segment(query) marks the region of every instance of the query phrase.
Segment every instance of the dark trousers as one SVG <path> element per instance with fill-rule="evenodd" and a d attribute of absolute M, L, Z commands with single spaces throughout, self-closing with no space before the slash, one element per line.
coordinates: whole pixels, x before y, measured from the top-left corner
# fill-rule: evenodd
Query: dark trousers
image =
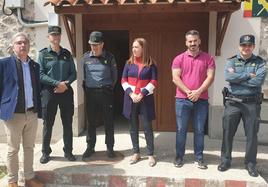
<path fill-rule="evenodd" d="M 142 101 L 139 103 L 133 103 L 132 106 L 130 122 L 130 134 L 133 147 L 133 151 L 134 153 L 138 153 L 140 152 L 139 145 L 139 117 L 140 115 L 140 120 L 143 126 L 144 130 L 145 138 L 147 146 L 148 155 L 153 155 L 154 153 L 154 137 L 152 127 L 152 121 L 148 119 L 146 110 L 145 106 L 146 107 L 145 103 Z"/>
<path fill-rule="evenodd" d="M 98 113 L 98 109 L 100 109 L 102 113 L 101 114 L 102 118 L 104 122 L 105 132 L 106 137 L 105 138 L 105 144 L 107 145 L 107 149 L 109 150 L 113 150 L 114 142 L 114 125 L 113 120 L 114 122 L 113 115 L 113 90 L 110 88 L 103 87 L 105 88 L 86 88 L 86 96 L 87 104 L 86 102 L 88 120 L 87 135 L 87 148 L 93 149 L 95 148 L 96 140 L 96 125 Z"/>
<path fill-rule="evenodd" d="M 63 93 L 55 93 L 53 92 L 53 88 L 49 88 L 43 89 L 41 93 L 42 95 L 42 102 L 43 124 L 43 133 L 42 150 L 43 154 L 45 154 L 49 155 L 52 151 L 50 147 L 51 136 L 56 114 L 57 112 L 57 107 L 59 106 L 63 129 L 63 135 L 64 147 L 63 149 L 65 153 L 71 153 L 73 148 L 73 140 L 72 123 L 74 111 L 73 93 L 73 89 L 69 86 L 68 90 Z"/>
<path fill-rule="evenodd" d="M 227 163 L 231 163 L 232 157 L 231 155 L 232 151 L 233 138 L 236 132 L 241 119 L 242 119 L 246 137 L 245 165 L 250 164 L 256 165 L 257 147 L 258 146 L 257 135 L 259 128 L 260 112 L 261 108 L 260 104 L 256 103 L 242 103 L 231 101 L 227 101 L 225 107 L 223 119 L 223 138 L 221 151 L 221 155 L 222 161 Z"/>

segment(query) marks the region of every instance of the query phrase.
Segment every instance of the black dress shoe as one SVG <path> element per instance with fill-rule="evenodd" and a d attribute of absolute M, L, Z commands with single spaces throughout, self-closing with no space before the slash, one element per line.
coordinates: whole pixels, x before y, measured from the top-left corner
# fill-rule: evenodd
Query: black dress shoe
<path fill-rule="evenodd" d="M 41 158 L 40 157 L 40 162 L 41 164 L 45 164 L 49 162 L 50 158 L 50 156 L 46 154 L 43 154 Z"/>
<path fill-rule="evenodd" d="M 229 163 L 223 162 L 219 165 L 218 166 L 218 170 L 224 172 L 222 171 L 227 171 L 231 166 Z"/>
<path fill-rule="evenodd" d="M 116 156 L 114 151 L 112 150 L 107 150 L 107 156 L 110 158 L 115 158 Z"/>
<path fill-rule="evenodd" d="M 195 162 L 198 168 L 201 169 L 207 169 L 207 167 L 208 169 L 207 164 L 205 164 L 203 160 L 196 160 Z"/>
<path fill-rule="evenodd" d="M 88 157 L 92 156 L 93 153 L 95 153 L 95 150 L 91 148 L 87 148 L 85 152 L 83 153 L 82 158 L 83 159 L 90 158 Z"/>
<path fill-rule="evenodd" d="M 246 165 L 245 169 L 247 170 L 250 176 L 254 177 L 258 177 L 259 175 L 258 171 L 256 170 L 255 166 L 251 165 Z"/>
<path fill-rule="evenodd" d="M 176 157 L 173 163 L 175 167 L 179 168 L 183 166 L 183 162 L 181 158 L 177 157 Z"/>
<path fill-rule="evenodd" d="M 64 156 L 66 158 L 70 161 L 76 161 L 76 157 L 71 153 L 65 153 Z"/>

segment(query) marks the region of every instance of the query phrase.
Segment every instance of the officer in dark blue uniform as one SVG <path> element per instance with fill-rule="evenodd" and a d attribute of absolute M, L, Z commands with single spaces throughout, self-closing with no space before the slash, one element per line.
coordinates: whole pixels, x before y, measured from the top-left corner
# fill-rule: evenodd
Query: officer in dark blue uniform
<path fill-rule="evenodd" d="M 113 89 L 117 80 L 117 68 L 115 59 L 113 55 L 109 52 L 104 49 L 104 40 L 102 32 L 97 31 L 93 31 L 90 35 L 88 43 L 90 44 L 91 51 L 86 52 L 83 57 L 81 61 L 83 66 L 84 76 L 84 85 L 86 96 L 86 109 L 88 118 L 87 137 L 87 148 L 83 155 L 83 159 L 89 158 L 95 151 L 96 137 L 96 119 L 98 115 L 98 107 L 102 112 L 102 118 L 104 121 L 106 140 L 105 138 L 105 143 L 107 147 L 107 156 L 111 158 L 116 156 L 113 149 L 114 143 L 114 130 L 113 115 L 114 105 L 113 107 L 114 98 Z"/>
<path fill-rule="evenodd" d="M 73 90 L 71 86 L 71 83 L 76 80 L 76 71 L 74 62 L 71 53 L 67 49 L 60 47 L 61 35 L 61 28 L 57 26 L 48 26 L 48 39 L 50 43 L 50 46 L 41 50 L 39 53 L 38 62 L 40 65 L 40 80 L 42 84 L 41 98 L 42 102 L 43 124 L 43 131 L 42 152 L 43 154 L 39 161 L 43 164 L 46 163 L 50 160 L 49 156 L 52 151 L 50 147 L 50 143 L 51 139 L 52 131 L 58 106 L 59 106 L 60 110 L 60 114 L 63 126 L 64 156 L 66 158 L 70 161 L 75 161 L 76 159 L 72 153 L 73 145 L 72 120 L 74 112 Z"/>
<path fill-rule="evenodd" d="M 218 171 L 226 171 L 231 167 L 231 163 L 232 157 L 231 158 L 233 138 L 236 132 L 241 119 L 242 119 L 246 137 L 246 148 L 244 164 L 250 176 L 257 177 L 259 174 L 255 167 L 257 162 L 256 163 L 258 141 L 257 140 L 257 135 L 259 128 L 260 113 L 262 98 L 262 87 L 266 74 L 266 62 L 261 57 L 253 55 L 253 51 L 255 47 L 255 37 L 252 35 L 243 35 L 240 39 L 239 54 L 229 58 L 225 66 L 224 74 L 225 80 L 229 83 L 229 87 L 225 89 L 223 93 L 225 102 L 225 109 L 223 117 L 223 138 L 221 152 L 221 163 L 218 167 Z"/>

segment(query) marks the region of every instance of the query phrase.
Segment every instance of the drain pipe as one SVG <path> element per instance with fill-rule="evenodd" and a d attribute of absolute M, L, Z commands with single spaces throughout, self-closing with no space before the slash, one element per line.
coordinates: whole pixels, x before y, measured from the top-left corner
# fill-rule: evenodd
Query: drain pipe
<path fill-rule="evenodd" d="M 17 17 L 20 23 L 21 24 L 25 27 L 35 27 L 46 26 L 48 25 L 48 21 L 36 21 L 32 23 L 27 23 L 23 20 L 22 15 L 22 13 L 21 8 L 17 8 Z"/>

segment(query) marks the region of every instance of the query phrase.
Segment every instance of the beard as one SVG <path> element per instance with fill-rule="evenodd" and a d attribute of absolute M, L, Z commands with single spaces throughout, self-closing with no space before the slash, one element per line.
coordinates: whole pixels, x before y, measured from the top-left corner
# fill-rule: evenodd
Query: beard
<path fill-rule="evenodd" d="M 190 51 L 195 52 L 199 50 L 199 47 L 197 45 L 193 45 L 188 48 Z"/>

